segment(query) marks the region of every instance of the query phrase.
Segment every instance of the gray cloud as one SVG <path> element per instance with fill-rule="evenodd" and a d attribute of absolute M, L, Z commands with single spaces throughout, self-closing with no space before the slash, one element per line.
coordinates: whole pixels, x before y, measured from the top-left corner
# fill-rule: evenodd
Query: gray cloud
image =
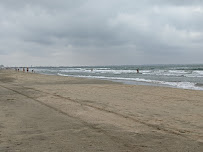
<path fill-rule="evenodd" d="M 0 58 L 1 64 L 10 65 L 93 65 L 116 64 L 142 64 L 165 63 L 202 63 L 202 59 L 198 56 L 203 56 L 203 46 L 202 42 L 203 38 L 203 2 L 200 0 L 153 0 L 134 1 L 128 0 L 105 0 L 101 1 L 97 0 L 62 0 L 58 1 L 54 0 L 20 0 L 16 1 L 10 0 L 5 1 L 0 1 L 0 13 L 5 15 L 0 15 Z"/>

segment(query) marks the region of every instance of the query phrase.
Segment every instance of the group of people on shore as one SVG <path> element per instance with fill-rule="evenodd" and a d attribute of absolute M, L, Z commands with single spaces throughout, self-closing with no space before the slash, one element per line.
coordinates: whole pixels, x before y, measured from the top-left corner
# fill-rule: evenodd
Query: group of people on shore
<path fill-rule="evenodd" d="M 25 69 L 26 69 L 27 72 L 29 72 L 29 68 L 27 67 L 28 68 L 22 68 L 24 69 L 21 71 L 25 72 Z M 19 69 L 15 68 L 16 69 L 14 70 L 19 72 L 21 70 L 18 68 Z M 34 70 L 32 70 L 32 73 L 34 73 Z"/>

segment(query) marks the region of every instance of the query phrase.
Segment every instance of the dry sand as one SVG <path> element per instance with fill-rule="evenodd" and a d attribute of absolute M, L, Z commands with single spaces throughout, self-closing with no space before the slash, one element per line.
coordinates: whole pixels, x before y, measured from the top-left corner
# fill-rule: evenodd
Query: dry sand
<path fill-rule="evenodd" d="M 161 151 L 182 152 L 203 152 L 203 91 L 186 90 L 170 88 L 146 86 L 125 85 L 108 81 L 67 77 L 51 76 L 29 73 L 17 72 L 10 70 L 0 70 L 0 151 L 3 152 L 23 151 L 28 152 L 43 152 L 48 151 L 59 152 L 89 152 L 93 151 L 122 152 L 153 152 Z"/>

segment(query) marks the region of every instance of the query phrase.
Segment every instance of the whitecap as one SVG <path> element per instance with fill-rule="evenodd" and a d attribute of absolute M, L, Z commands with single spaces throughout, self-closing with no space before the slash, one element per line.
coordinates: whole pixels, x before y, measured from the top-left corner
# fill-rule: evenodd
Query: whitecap
<path fill-rule="evenodd" d="M 130 81 L 145 82 L 150 83 L 161 84 L 174 87 L 185 89 L 199 90 L 203 90 L 203 88 L 201 87 L 196 86 L 196 83 L 186 82 L 168 82 L 155 80 L 151 80 L 138 78 L 130 78 L 116 77 L 112 77 L 96 76 L 92 76 L 88 75 L 90 76 L 79 75 L 75 76 L 74 74 L 75 77 L 91 78 L 103 79 L 112 80 L 123 80 Z M 74 75 L 69 75 L 63 74 L 58 73 L 58 75 L 65 76 L 73 76 Z"/>

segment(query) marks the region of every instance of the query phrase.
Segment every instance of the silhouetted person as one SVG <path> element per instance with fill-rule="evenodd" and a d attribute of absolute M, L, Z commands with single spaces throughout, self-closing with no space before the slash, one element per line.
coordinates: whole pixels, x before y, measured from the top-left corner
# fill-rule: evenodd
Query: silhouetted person
<path fill-rule="evenodd" d="M 139 73 L 139 67 L 137 70 L 137 73 Z"/>
<path fill-rule="evenodd" d="M 27 67 L 27 72 L 29 72 L 29 69 Z"/>

